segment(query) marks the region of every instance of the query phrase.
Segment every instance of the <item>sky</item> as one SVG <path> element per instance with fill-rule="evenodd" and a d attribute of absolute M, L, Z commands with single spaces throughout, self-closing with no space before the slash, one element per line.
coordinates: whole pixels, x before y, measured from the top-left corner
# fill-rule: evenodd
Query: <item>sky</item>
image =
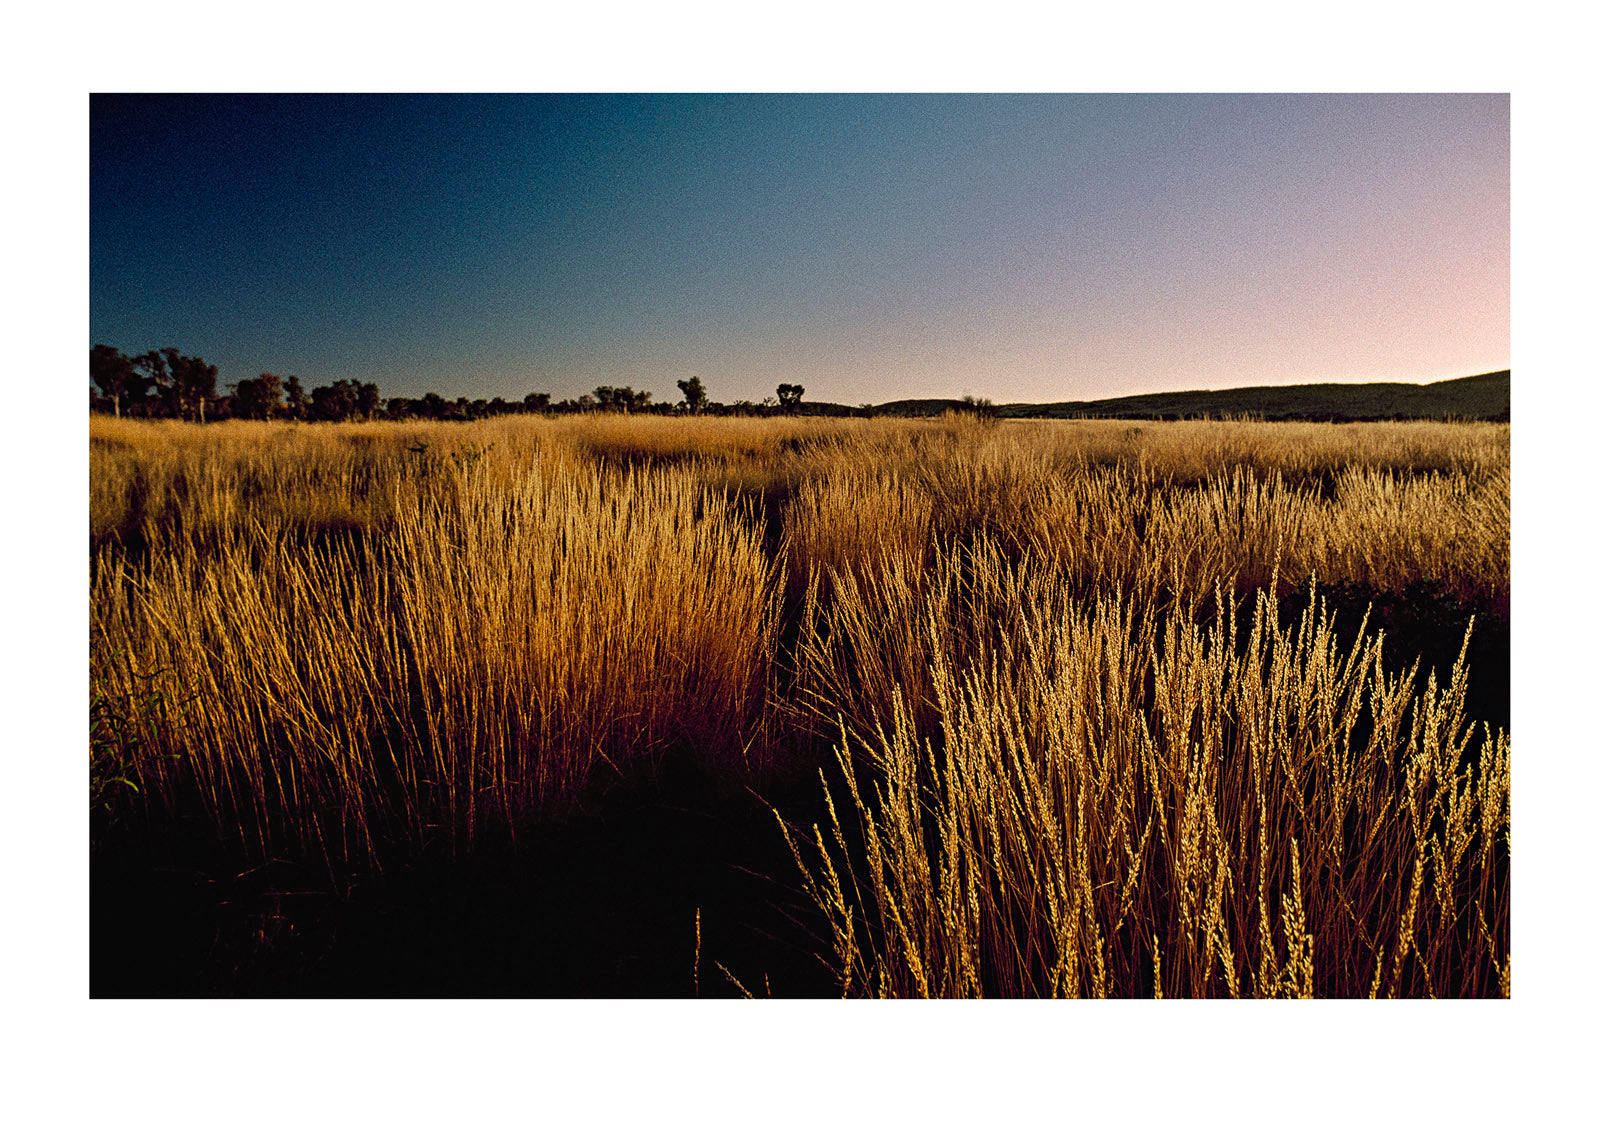
<path fill-rule="evenodd" d="M 90 98 L 90 338 L 132 354 L 170 345 L 219 365 L 222 385 L 266 371 L 298 375 L 308 387 L 341 378 L 377 382 L 385 396 L 574 397 L 599 385 L 628 385 L 677 401 L 676 380 L 698 374 L 713 401 L 761 400 L 783 382 L 803 384 L 807 400 L 855 404 L 921 396 L 1048 402 L 1184 389 L 1321 381 L 1431 381 L 1510 367 L 1509 98 L 1505 95 L 964 95 L 785 96 L 99 95 Z"/>

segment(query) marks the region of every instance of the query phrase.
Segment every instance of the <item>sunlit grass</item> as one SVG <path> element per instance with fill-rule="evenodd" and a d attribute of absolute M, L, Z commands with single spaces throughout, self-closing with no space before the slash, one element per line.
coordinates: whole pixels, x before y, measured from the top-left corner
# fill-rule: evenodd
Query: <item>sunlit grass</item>
<path fill-rule="evenodd" d="M 909 421 L 597 417 L 407 425 L 176 424 L 93 419 L 90 436 L 91 680 L 97 703 L 119 704 L 114 768 L 152 819 L 201 817 L 251 858 L 287 854 L 364 867 L 518 831 L 670 751 L 685 752 L 730 786 L 829 770 L 834 823 L 793 841 L 826 922 L 842 990 L 886 994 L 1498 994 L 1508 978 L 1507 741 L 1464 718 L 1464 668 L 1433 685 L 1369 631 L 1341 645 L 1323 614 L 1280 625 L 1275 598 L 1342 581 L 1396 593 L 1417 582 L 1502 617 L 1509 601 L 1509 429 L 1503 425 Z"/>
<path fill-rule="evenodd" d="M 894 996 L 1404 996 L 1501 994 L 1508 988 L 1508 740 L 1464 718 L 1465 666 L 1419 688 L 1415 669 L 1386 673 L 1380 636 L 1368 632 L 1341 649 L 1324 609 L 1284 626 L 1263 593 L 1246 611 L 1224 597 L 1224 615 L 1201 622 L 1192 603 L 1163 611 L 1111 594 L 1081 603 L 1062 572 L 1013 569 L 988 545 L 937 565 L 942 577 L 920 601 L 894 588 L 881 616 L 851 623 L 867 634 L 920 637 L 898 681 L 871 667 L 837 680 L 868 701 L 888 687 L 889 710 L 862 724 L 860 703 L 838 704 L 837 785 L 828 787 L 828 824 L 788 831 L 796 860 L 831 931 L 832 960 L 844 992 Z"/>

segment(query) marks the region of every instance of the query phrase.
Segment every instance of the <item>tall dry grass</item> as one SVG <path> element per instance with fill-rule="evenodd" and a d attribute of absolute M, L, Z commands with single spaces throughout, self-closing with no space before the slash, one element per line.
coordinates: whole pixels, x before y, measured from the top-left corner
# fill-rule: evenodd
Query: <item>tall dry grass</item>
<path fill-rule="evenodd" d="M 1275 598 L 1320 580 L 1398 592 L 1417 580 L 1501 616 L 1509 600 L 1509 433 L 1505 425 L 748 420 L 597 417 L 412 425 L 176 424 L 95 419 L 90 426 L 91 676 L 96 702 L 115 705 L 118 762 L 157 814 L 200 816 L 255 857 L 284 852 L 362 864 L 510 830 L 584 794 L 599 773 L 626 772 L 674 749 L 693 752 L 731 783 L 843 756 L 814 847 L 796 837 L 845 990 L 897 994 L 1500 993 L 1508 973 L 1507 743 L 1463 718 L 1464 670 L 1433 686 L 1369 632 L 1339 645 L 1325 616 L 1280 625 Z"/>
<path fill-rule="evenodd" d="M 470 841 L 486 819 L 505 827 L 579 791 L 599 762 L 622 768 L 678 742 L 732 767 L 761 756 L 768 668 L 772 662 L 774 571 L 739 504 L 675 471 L 644 477 L 606 471 L 558 451 L 527 459 L 446 464 L 431 478 L 398 477 L 381 509 L 391 516 L 378 537 L 285 544 L 278 529 L 249 522 L 203 540 L 188 522 L 144 562 L 117 548 L 102 549 L 92 591 L 92 682 L 116 702 L 148 704 L 134 720 L 145 781 L 169 801 L 186 789 L 255 851 L 319 848 L 338 858 L 371 859 L 384 839 Z"/>
<path fill-rule="evenodd" d="M 1459 662 L 1444 686 L 1384 670 L 1381 635 L 1360 632 L 1353 650 L 1340 649 L 1325 608 L 1285 626 L 1263 593 L 1247 618 L 1230 597 L 1223 616 L 1202 624 L 1193 605 L 1162 610 L 1112 594 L 1081 603 L 1061 571 L 1024 572 L 985 546 L 964 555 L 965 597 L 942 587 L 881 627 L 921 634 L 931 697 L 916 705 L 917 684 L 891 686 L 891 710 L 864 736 L 844 721 L 828 824 L 784 833 L 830 931 L 831 956 L 844 992 L 886 996 L 1236 996 L 1485 995 L 1509 991 L 1508 742 L 1472 727 L 1463 715 L 1466 672 Z"/>

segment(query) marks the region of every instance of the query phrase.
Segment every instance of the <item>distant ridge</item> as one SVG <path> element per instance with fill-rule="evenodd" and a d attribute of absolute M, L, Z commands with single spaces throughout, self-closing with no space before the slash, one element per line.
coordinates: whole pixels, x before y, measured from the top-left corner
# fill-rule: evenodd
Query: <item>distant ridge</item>
<path fill-rule="evenodd" d="M 1331 421 L 1336 422 L 1419 419 L 1508 421 L 1510 417 L 1510 370 L 1505 370 L 1420 384 L 1398 382 L 1325 383 L 1157 393 L 1089 401 L 1070 401 L 1040 404 L 1016 403 L 993 406 L 998 416 L 1024 419 L 1063 418 L 1181 419 L 1203 417 L 1247 417 L 1263 420 Z M 826 403 L 801 404 L 801 410 L 811 415 L 935 416 L 972 407 L 962 401 L 938 398 L 903 400 L 856 408 Z"/>
<path fill-rule="evenodd" d="M 1267 420 L 1341 420 L 1436 419 L 1510 420 L 1510 370 L 1506 370 L 1422 384 L 1391 382 L 1365 383 L 1326 383 L 1280 386 L 1262 386 L 1223 390 L 1201 390 L 1040 405 L 1001 405 L 1001 415 L 1024 417 L 1112 417 L 1149 418 L 1246 415 Z"/>

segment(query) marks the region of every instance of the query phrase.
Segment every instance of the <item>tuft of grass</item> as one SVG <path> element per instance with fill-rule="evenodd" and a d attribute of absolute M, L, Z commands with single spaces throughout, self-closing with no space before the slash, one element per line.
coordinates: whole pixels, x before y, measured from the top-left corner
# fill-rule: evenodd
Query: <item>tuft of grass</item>
<path fill-rule="evenodd" d="M 879 996 L 1484 996 L 1499 993 L 1509 946 L 1508 740 L 1464 719 L 1466 670 L 1459 660 L 1448 682 L 1416 688 L 1416 670 L 1385 674 L 1381 637 L 1359 632 L 1353 649 L 1340 650 L 1324 607 L 1286 626 L 1262 593 L 1248 618 L 1226 597 L 1222 615 L 1203 623 L 1192 605 L 1160 611 L 1114 595 L 1079 604 L 1061 574 L 1022 575 L 980 550 L 967 568 L 1006 598 L 966 604 L 972 631 L 954 641 L 938 592 L 920 603 L 931 702 L 916 704 L 894 687 L 888 714 L 865 736 L 840 719 L 835 781 L 822 780 L 829 822 L 804 830 L 782 826 L 807 888 L 830 929 L 831 961 L 843 993 Z"/>
<path fill-rule="evenodd" d="M 639 477 L 580 466 L 558 453 L 519 462 L 449 464 L 425 479 L 397 479 L 388 503 L 392 524 L 377 538 L 288 547 L 259 523 L 230 529 L 226 537 L 183 537 L 141 566 L 116 549 L 103 551 L 92 594 L 92 678 L 99 694 L 131 695 L 128 669 L 105 658 L 122 654 L 163 673 L 160 684 L 197 689 L 187 717 L 155 722 L 136 760 L 157 794 L 174 806 L 187 789 L 253 852 L 314 846 L 336 858 L 371 858 L 384 840 L 469 842 L 485 820 L 505 828 L 580 793 L 601 763 L 620 768 L 684 741 L 732 768 L 760 757 L 777 575 L 747 517 L 725 494 L 703 491 L 683 471 Z M 166 770 L 170 759 L 182 764 L 182 783 Z"/>

